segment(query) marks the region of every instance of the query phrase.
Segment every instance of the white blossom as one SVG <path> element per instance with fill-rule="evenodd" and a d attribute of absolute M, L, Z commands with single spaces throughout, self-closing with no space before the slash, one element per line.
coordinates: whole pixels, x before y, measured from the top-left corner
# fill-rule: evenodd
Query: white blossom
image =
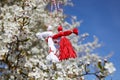
<path fill-rule="evenodd" d="M 104 65 L 105 69 L 107 69 L 110 74 L 111 74 L 116 71 L 115 67 L 114 67 L 113 63 L 109 62 L 110 63 L 105 63 L 105 67 Z"/>
<path fill-rule="evenodd" d="M 61 69 L 62 68 L 62 64 L 58 63 L 56 65 L 58 69 Z"/>
<path fill-rule="evenodd" d="M 42 75 L 45 77 L 48 77 L 48 75 L 45 71 Z"/>
<path fill-rule="evenodd" d="M 57 80 L 64 80 L 64 78 L 60 77 L 58 77 Z"/>
<path fill-rule="evenodd" d="M 31 49 L 31 52 L 34 54 L 38 54 L 40 52 L 38 48 L 34 47 Z"/>
<path fill-rule="evenodd" d="M 9 77 L 13 80 L 16 78 L 12 75 Z"/>
<path fill-rule="evenodd" d="M 31 62 L 29 61 L 27 61 L 24 66 L 27 67 L 28 67 L 32 68 L 33 66 Z"/>

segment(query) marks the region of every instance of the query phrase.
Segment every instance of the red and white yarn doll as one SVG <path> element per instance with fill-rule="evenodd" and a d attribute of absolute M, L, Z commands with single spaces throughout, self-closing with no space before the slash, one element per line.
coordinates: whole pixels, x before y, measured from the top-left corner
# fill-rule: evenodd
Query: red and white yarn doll
<path fill-rule="evenodd" d="M 58 57 L 60 61 L 65 60 L 71 58 L 76 58 L 77 56 L 77 55 L 69 39 L 65 37 L 68 36 L 73 33 L 77 35 L 78 35 L 78 29 L 76 28 L 72 29 L 74 30 L 69 30 L 63 31 L 63 29 L 61 25 L 59 26 L 58 27 L 58 33 L 52 36 L 53 39 L 60 39 L 59 44 L 58 42 L 59 46 L 59 56 Z"/>
<path fill-rule="evenodd" d="M 56 47 L 55 46 L 52 38 L 53 34 L 52 30 L 52 26 L 48 26 L 47 31 L 40 33 L 42 32 L 38 32 L 36 35 L 39 39 L 44 40 L 48 43 L 49 50 L 48 53 L 49 53 L 46 58 L 48 61 L 57 62 L 59 62 L 59 60 L 57 56 L 56 55 Z"/>

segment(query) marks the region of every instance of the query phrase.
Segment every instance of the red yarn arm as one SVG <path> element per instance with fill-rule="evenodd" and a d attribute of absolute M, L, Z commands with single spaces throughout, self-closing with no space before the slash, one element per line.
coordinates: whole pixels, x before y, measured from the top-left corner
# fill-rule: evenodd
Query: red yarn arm
<path fill-rule="evenodd" d="M 71 30 L 67 30 L 63 32 L 64 34 L 64 36 L 67 36 L 73 33 L 72 32 Z"/>
<path fill-rule="evenodd" d="M 54 39 L 56 39 L 62 36 L 62 34 L 60 33 L 58 33 L 54 35 L 51 37 Z"/>

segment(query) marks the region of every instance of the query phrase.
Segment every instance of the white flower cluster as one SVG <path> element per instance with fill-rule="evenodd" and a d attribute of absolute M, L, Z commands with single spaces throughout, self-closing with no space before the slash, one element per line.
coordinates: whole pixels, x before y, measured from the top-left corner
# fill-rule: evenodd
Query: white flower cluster
<path fill-rule="evenodd" d="M 92 42 L 85 43 L 83 44 L 83 43 L 80 43 L 79 47 L 77 48 L 77 51 L 79 51 L 80 53 L 83 53 L 84 55 L 91 53 L 97 48 L 101 47 L 101 44 L 99 44 L 98 39 L 97 37 L 94 37 L 94 41 Z M 88 34 L 85 34 L 85 36 Z M 80 41 L 81 39 L 78 42 Z M 83 40 L 85 40 L 83 39 Z M 83 38 L 84 38 L 84 37 Z"/>

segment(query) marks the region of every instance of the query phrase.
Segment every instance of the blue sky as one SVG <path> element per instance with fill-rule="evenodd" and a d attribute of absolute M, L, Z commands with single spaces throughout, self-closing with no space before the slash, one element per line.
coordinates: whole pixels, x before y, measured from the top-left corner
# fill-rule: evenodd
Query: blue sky
<path fill-rule="evenodd" d="M 110 60 L 112 62 L 113 62 L 117 70 L 114 74 L 113 76 L 113 80 L 120 80 L 119 78 L 120 74 L 120 44 L 119 40 L 120 42 L 120 0 L 72 0 L 74 4 L 74 7 L 66 7 L 65 10 L 66 10 L 65 13 L 69 15 L 73 15 L 77 16 L 78 20 L 83 20 L 83 22 L 80 27 L 79 30 L 80 30 L 80 34 L 85 33 L 83 32 L 87 32 L 91 35 L 86 39 L 91 40 L 93 35 L 96 35 L 99 39 L 99 41 L 104 45 L 98 50 L 98 54 L 101 56 L 104 56 L 109 54 L 110 52 L 114 52 L 114 54 Z"/>

